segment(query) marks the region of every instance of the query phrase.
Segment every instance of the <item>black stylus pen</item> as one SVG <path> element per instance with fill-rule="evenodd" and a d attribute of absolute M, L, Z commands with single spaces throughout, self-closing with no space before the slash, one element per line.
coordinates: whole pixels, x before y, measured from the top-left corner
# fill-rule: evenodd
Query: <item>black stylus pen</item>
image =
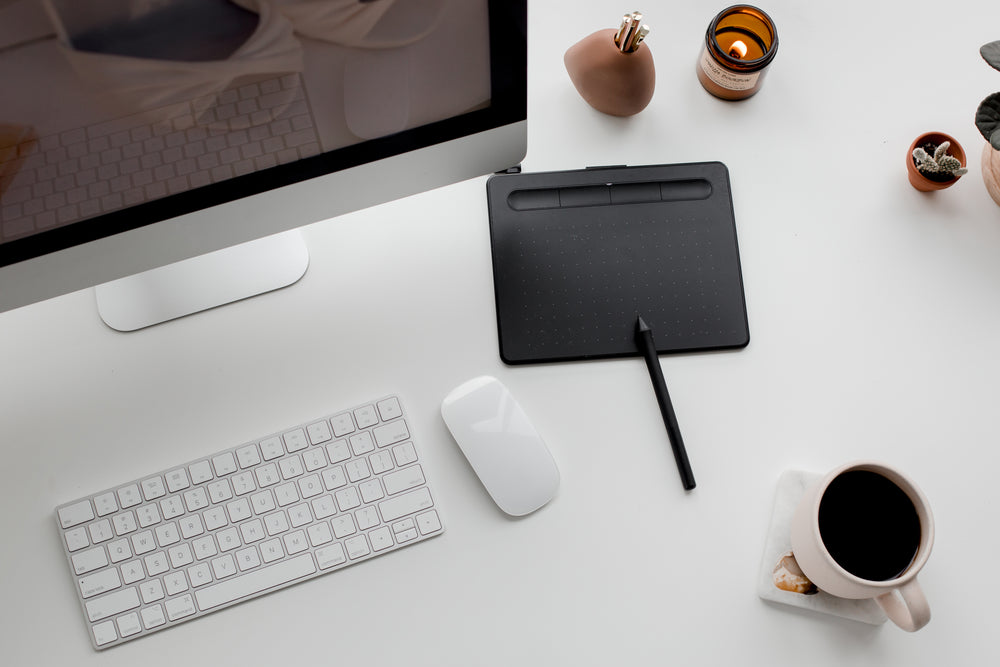
<path fill-rule="evenodd" d="M 645 323 L 641 316 L 637 316 L 635 333 L 636 343 L 645 360 L 664 422 L 684 489 L 689 490 L 694 489 L 696 484 L 667 388 L 653 340 L 651 328 Z"/>

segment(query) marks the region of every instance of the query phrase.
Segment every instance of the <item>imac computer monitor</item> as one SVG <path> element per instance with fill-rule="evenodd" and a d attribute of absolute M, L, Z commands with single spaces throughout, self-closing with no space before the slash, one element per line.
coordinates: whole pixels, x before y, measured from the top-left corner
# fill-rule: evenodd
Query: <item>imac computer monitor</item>
<path fill-rule="evenodd" d="M 340 214 L 517 165 L 526 151 L 526 0 L 0 0 L 0 312 L 96 285 L 98 310 L 111 327 L 129 331 L 292 283 L 305 271 L 309 259 L 296 228 Z"/>

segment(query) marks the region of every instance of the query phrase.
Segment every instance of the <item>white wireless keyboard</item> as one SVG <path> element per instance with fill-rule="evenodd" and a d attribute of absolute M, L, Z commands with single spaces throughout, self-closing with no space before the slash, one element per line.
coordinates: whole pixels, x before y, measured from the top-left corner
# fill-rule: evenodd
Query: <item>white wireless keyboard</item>
<path fill-rule="evenodd" d="M 62 540 L 94 647 L 101 650 L 283 587 L 440 535 L 443 530 L 398 397 L 391 396 L 319 419 L 219 453 L 85 497 L 56 508 Z"/>

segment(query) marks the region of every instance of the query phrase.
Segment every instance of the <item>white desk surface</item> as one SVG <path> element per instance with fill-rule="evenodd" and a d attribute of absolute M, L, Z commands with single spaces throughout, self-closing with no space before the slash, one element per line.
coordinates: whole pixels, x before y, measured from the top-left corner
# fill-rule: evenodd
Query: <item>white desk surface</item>
<path fill-rule="evenodd" d="M 990 3 L 873 0 L 824 3 L 771 0 L 763 6 L 777 22 L 781 47 L 759 95 L 741 103 L 723 103 L 702 90 L 693 72 L 707 23 L 725 4 L 650 2 L 645 10 L 658 77 L 653 103 L 637 117 L 621 120 L 596 113 L 577 96 L 561 63 L 565 48 L 596 29 L 616 26 L 624 7 L 594 0 L 572 3 L 534 2 L 530 9 L 529 150 L 524 170 L 719 160 L 730 168 L 752 341 L 745 350 L 661 358 L 699 486 L 683 493 L 642 360 L 507 367 L 498 358 L 484 177 L 308 227 L 312 266 L 302 282 L 283 291 L 132 334 L 113 333 L 97 319 L 91 289 L 0 315 L 0 471 L 0 642 L 6 665 L 305 664 L 306 658 L 346 665 L 985 665 L 995 660 L 1000 582 L 994 575 L 1000 544 L 997 425 L 1000 369 L 1000 208 L 988 198 L 978 169 L 982 141 L 971 120 L 980 99 L 1000 88 L 1000 75 L 979 59 L 978 46 L 1000 37 Z M 55 527 L 52 509 L 60 503 L 390 391 L 401 394 L 409 411 L 447 532 L 436 539 L 98 654 L 91 649 Z M 915 635 L 762 603 L 754 588 L 776 480 L 788 468 L 821 471 L 862 456 L 892 462 L 915 478 L 933 503 L 938 541 L 921 579 L 934 614 L 930 625 Z M 510 520 L 491 504 L 438 416 L 439 401 L 456 384 L 485 372 L 509 385 L 546 439 L 562 471 L 562 490 L 550 505 L 523 520 Z M 972 156 L 970 173 L 950 190 L 926 196 L 908 186 L 904 152 L 917 133 L 934 129 L 954 134 Z"/>

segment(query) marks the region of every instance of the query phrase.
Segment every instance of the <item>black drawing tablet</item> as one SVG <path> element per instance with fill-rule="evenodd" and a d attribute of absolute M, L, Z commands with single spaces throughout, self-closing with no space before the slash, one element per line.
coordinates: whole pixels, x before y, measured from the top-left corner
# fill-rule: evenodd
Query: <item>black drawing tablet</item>
<path fill-rule="evenodd" d="M 509 364 L 561 361 L 638 355 L 633 336 L 637 313 L 651 326 L 659 353 L 746 347 L 749 335 L 728 170 L 721 162 L 668 165 L 594 168 L 571 171 L 493 175 L 487 184 L 494 279 L 501 359 Z"/>

